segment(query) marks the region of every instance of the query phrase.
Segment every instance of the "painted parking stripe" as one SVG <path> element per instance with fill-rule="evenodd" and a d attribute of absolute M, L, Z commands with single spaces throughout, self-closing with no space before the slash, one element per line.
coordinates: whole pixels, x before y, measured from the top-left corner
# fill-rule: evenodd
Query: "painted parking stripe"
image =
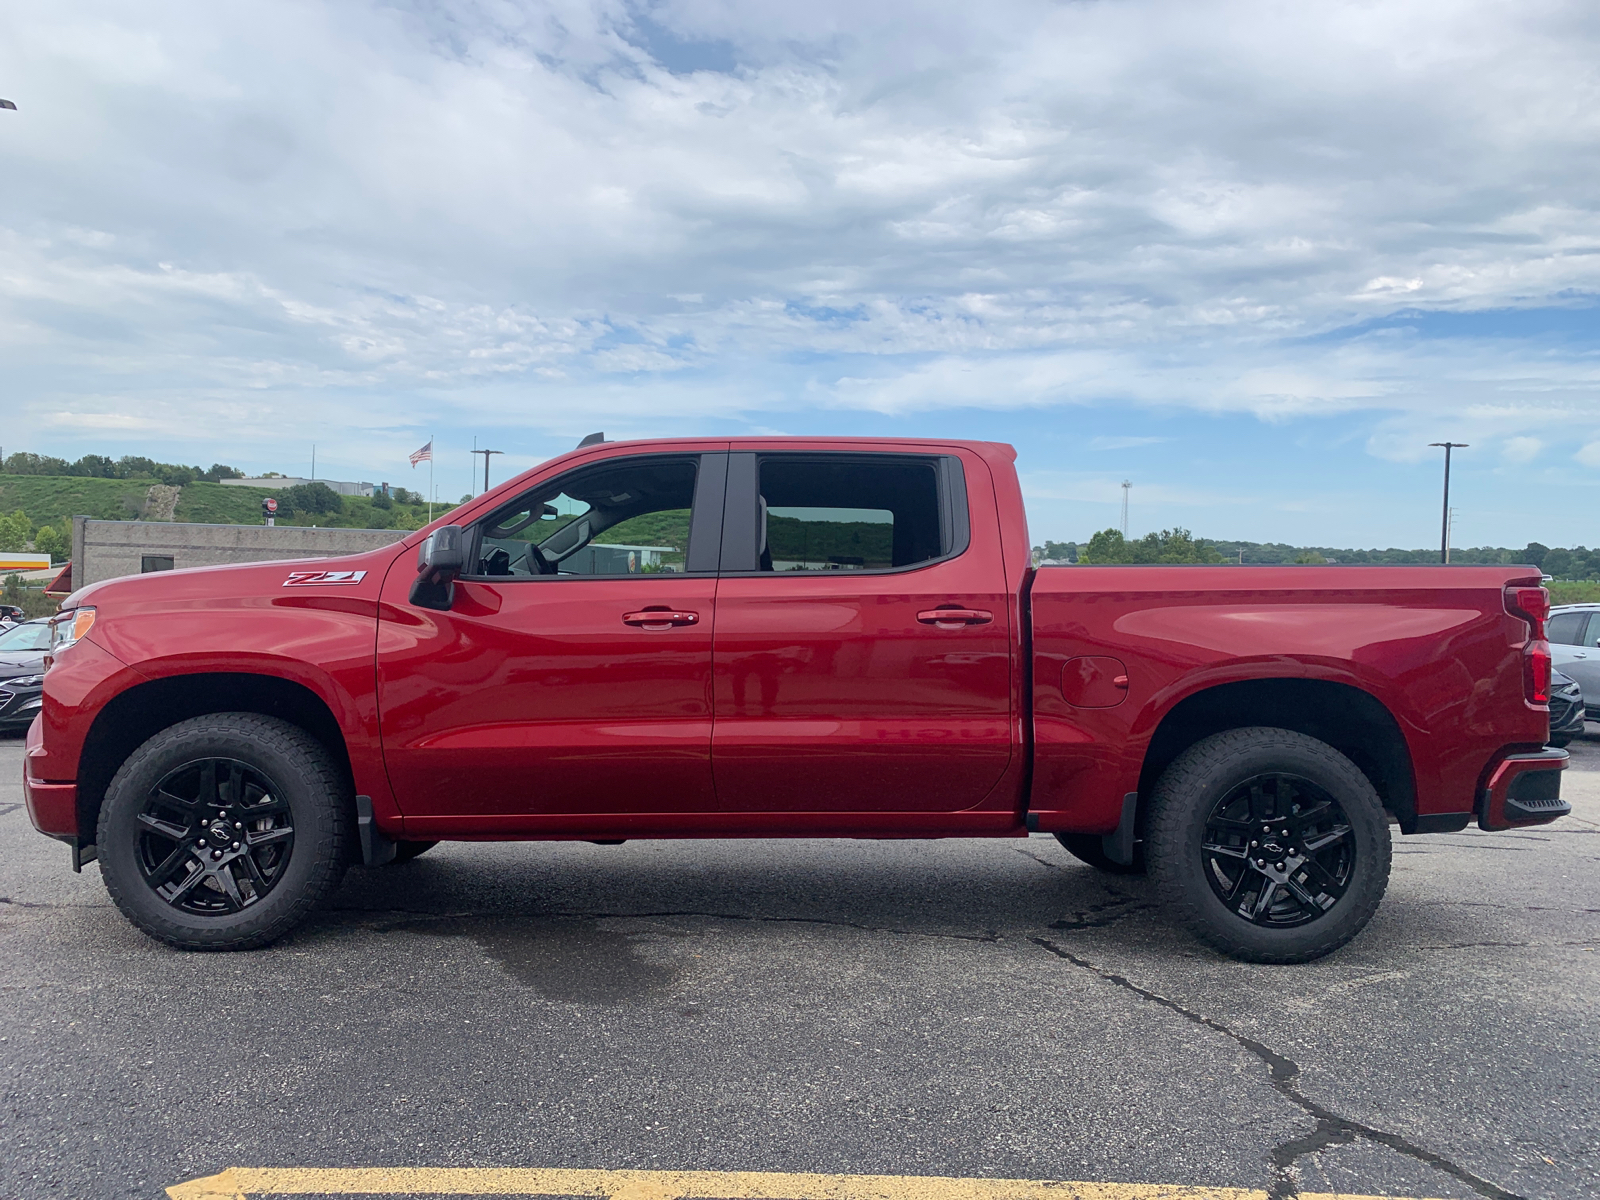
<path fill-rule="evenodd" d="M 1264 1190 L 1176 1185 L 902 1176 L 782 1173 L 488 1168 L 235 1168 L 168 1188 L 170 1200 L 246 1200 L 250 1197 L 286 1195 L 466 1195 L 592 1197 L 602 1200 L 1268 1200 Z M 1299 1200 L 1375 1200 L 1379 1198 L 1345 1194 L 1299 1192 Z"/>

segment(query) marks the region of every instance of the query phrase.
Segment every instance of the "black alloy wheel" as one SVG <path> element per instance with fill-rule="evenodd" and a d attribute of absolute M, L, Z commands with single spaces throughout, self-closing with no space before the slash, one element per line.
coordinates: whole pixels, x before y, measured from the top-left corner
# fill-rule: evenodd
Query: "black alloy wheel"
<path fill-rule="evenodd" d="M 265 946 L 300 925 L 334 892 L 349 865 L 357 842 L 350 774 L 329 748 L 305 730 L 274 716 L 236 712 L 211 714 L 182 721 L 150 737 L 123 762 L 107 787 L 94 838 L 101 872 L 111 898 L 126 917 L 146 933 L 176 947 L 194 950 L 237 950 Z"/>
<path fill-rule="evenodd" d="M 1303 963 L 1337 950 L 1367 925 L 1385 893 L 1393 856 L 1387 814 L 1372 782 L 1350 758 L 1325 742 L 1302 733 L 1271 727 L 1244 727 L 1204 737 L 1179 755 L 1162 774 L 1149 797 L 1144 846 L 1153 883 L 1174 917 L 1204 941 L 1239 960 L 1264 963 Z"/>
<path fill-rule="evenodd" d="M 265 898 L 283 877 L 293 850 L 294 830 L 291 810 L 279 787 L 261 770 L 234 758 L 205 758 L 189 761 L 166 774 L 149 792 L 137 819 L 139 827 L 138 866 L 146 885 L 165 903 L 185 913 L 207 916 L 241 911 Z"/>
<path fill-rule="evenodd" d="M 1241 782 L 1215 803 L 1206 821 L 1201 853 L 1206 877 L 1215 895 L 1239 917 L 1266 928 L 1291 928 L 1323 918 L 1345 896 L 1354 874 L 1356 851 L 1351 826 L 1338 802 L 1316 783 L 1296 775 L 1268 772 Z"/>

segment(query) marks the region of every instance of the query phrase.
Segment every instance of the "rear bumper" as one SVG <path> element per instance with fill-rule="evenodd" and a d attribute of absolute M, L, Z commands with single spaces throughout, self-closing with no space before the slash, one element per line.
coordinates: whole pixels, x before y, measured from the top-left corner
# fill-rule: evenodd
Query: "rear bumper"
<path fill-rule="evenodd" d="M 1478 821 L 1481 829 L 1492 831 L 1549 822 L 1571 813 L 1571 805 L 1560 798 L 1560 774 L 1569 763 L 1566 751 L 1552 748 L 1509 755 L 1496 764 L 1478 798 Z"/>
<path fill-rule="evenodd" d="M 75 782 L 48 782 L 36 777 L 33 770 L 35 763 L 43 757 L 42 736 L 39 722 L 35 721 L 28 730 L 23 761 L 23 792 L 30 819 L 37 830 L 55 838 L 70 839 L 77 837 L 77 786 Z"/>

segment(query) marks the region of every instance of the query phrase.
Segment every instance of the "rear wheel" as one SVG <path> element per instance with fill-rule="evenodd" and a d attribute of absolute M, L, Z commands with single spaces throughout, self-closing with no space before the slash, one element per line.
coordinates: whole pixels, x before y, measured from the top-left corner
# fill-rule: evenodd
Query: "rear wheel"
<path fill-rule="evenodd" d="M 181 722 L 147 740 L 125 761 L 110 784 L 101 811 L 96 841 L 103 879 L 114 902 L 132 922 L 151 935 L 179 948 L 200 950 L 245 949 L 269 944 L 301 923 L 334 891 L 346 869 L 352 832 L 351 802 L 343 775 L 320 742 L 288 722 L 256 714 L 226 712 Z"/>
<path fill-rule="evenodd" d="M 1392 859 L 1387 817 L 1372 784 L 1355 764 L 1328 744 L 1299 733 L 1271 728 L 1246 728 L 1214 735 L 1198 742 L 1170 765 L 1152 794 L 1146 845 L 1156 886 L 1179 920 L 1205 941 L 1233 957 L 1253 962 L 1288 963 L 1316 959 L 1344 945 L 1368 923 L 1385 891 Z"/>
<path fill-rule="evenodd" d="M 1075 858 L 1106 873 L 1122 875 L 1141 875 L 1147 872 L 1143 843 L 1135 842 L 1132 864 L 1118 863 L 1104 852 L 1103 839 L 1100 835 L 1057 833 L 1056 838 Z"/>

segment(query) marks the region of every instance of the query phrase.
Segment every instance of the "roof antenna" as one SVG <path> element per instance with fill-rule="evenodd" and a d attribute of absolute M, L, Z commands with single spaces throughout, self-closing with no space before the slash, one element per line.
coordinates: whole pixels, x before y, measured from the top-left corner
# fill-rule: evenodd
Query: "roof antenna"
<path fill-rule="evenodd" d="M 605 438 L 603 432 L 596 432 L 585 436 L 578 444 L 578 448 L 584 448 L 592 445 L 605 443 Z"/>

